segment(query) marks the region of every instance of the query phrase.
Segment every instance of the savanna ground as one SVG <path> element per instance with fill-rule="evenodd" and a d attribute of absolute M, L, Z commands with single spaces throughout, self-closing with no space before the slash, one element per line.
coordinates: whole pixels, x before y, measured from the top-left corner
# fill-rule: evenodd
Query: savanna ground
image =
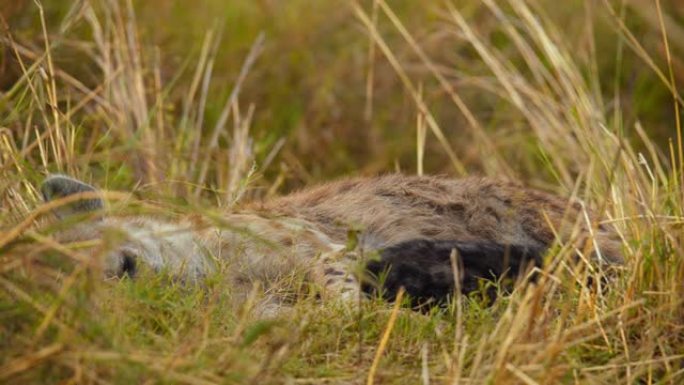
<path fill-rule="evenodd" d="M 397 384 L 684 384 L 684 200 L 680 86 L 684 81 L 684 8 L 679 0 L 525 1 L 223 1 L 99 0 L 38 2 L 15 0 L 0 2 L 0 200 L 0 382 L 15 384 L 238 384 Z M 157 280 L 102 282 L 95 262 L 84 258 L 75 250 L 55 243 L 35 185 L 49 172 L 64 172 L 116 191 L 132 191 L 132 195 L 113 195 L 138 210 L 169 215 L 191 212 L 215 213 L 248 199 L 267 197 L 341 175 L 374 174 L 398 170 L 408 173 L 479 174 L 522 180 L 528 185 L 579 199 L 620 230 L 627 262 L 604 293 L 585 287 L 590 268 L 573 269 L 565 262 L 573 251 L 565 245 L 554 246 L 542 279 L 486 307 L 476 298 L 458 298 L 448 309 L 424 315 L 377 300 L 364 301 L 358 314 L 303 297 L 288 319 L 261 321 L 250 316 L 250 302 L 235 305 L 219 273 L 198 287 Z"/>

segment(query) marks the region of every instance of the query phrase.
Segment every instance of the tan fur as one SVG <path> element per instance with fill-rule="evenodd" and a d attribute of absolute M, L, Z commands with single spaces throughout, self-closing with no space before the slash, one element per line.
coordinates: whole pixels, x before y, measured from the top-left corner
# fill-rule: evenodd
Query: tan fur
<path fill-rule="evenodd" d="M 611 226 L 598 224 L 593 214 L 587 212 L 590 222 L 586 221 L 580 205 L 554 195 L 523 187 L 517 184 L 480 177 L 453 179 L 425 176 L 421 177 L 394 174 L 381 177 L 347 179 L 318 186 L 268 202 L 250 205 L 251 209 L 304 219 L 314 224 L 335 241 L 343 242 L 350 227 L 362 229 L 368 248 L 380 248 L 403 241 L 422 238 L 444 240 L 489 241 L 505 244 L 548 246 L 558 233 L 562 242 L 567 242 L 572 230 L 579 228 L 581 240 L 590 240 L 589 226 L 596 226 L 594 237 L 602 256 L 613 262 L 621 262 L 620 242 Z"/>
<path fill-rule="evenodd" d="M 612 228 L 597 223 L 594 215 L 585 216 L 579 204 L 570 204 L 567 200 L 550 194 L 487 178 L 452 179 L 436 177 L 420 177 L 395 174 L 380 177 L 347 179 L 325 184 L 266 202 L 252 202 L 239 211 L 222 215 L 220 223 L 189 219 L 181 222 L 168 222 L 158 218 L 128 217 L 107 217 L 79 225 L 61 235 L 64 240 L 104 239 L 106 274 L 110 276 L 120 275 L 125 258 L 133 258 L 154 270 L 166 270 L 183 278 L 196 279 L 212 271 L 219 265 L 238 290 L 246 291 L 256 281 L 267 285 L 299 271 L 334 297 L 356 298 L 359 288 L 351 267 L 357 262 L 354 250 L 345 250 L 349 229 L 359 231 L 360 248 L 367 250 L 376 250 L 405 241 L 418 239 L 472 241 L 546 248 L 558 237 L 561 242 L 569 241 L 572 230 L 578 231 L 579 249 L 596 244 L 592 259 L 614 263 L 621 262 L 620 242 Z M 43 191 L 47 200 L 94 188 L 64 176 L 52 176 L 43 184 Z M 81 205 L 70 211 L 84 211 Z M 92 207 L 102 207 L 93 201 Z"/>

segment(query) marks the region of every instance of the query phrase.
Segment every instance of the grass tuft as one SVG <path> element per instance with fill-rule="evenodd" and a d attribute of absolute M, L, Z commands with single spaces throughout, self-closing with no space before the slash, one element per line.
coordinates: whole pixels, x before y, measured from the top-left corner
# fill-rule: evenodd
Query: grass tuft
<path fill-rule="evenodd" d="M 69 2 L 14 1 L 0 7 L 0 258 L 0 383 L 356 384 L 369 383 L 532 384 L 678 384 L 684 381 L 684 264 L 683 252 L 684 175 L 680 85 L 684 83 L 682 11 L 675 0 L 613 2 L 493 1 L 427 2 L 347 1 L 229 2 L 210 0 L 193 6 L 177 1 L 90 0 Z M 408 173 L 461 175 L 477 173 L 517 180 L 568 196 L 616 226 L 623 240 L 627 264 L 609 280 L 609 290 L 596 290 L 585 283 L 597 273 L 586 266 L 568 266 L 569 245 L 555 245 L 535 284 L 522 285 L 487 306 L 483 293 L 457 298 L 446 309 L 417 313 L 374 298 L 362 302 L 358 312 L 302 294 L 286 317 L 264 321 L 249 311 L 266 294 L 257 286 L 248 298 L 236 298 L 219 271 L 199 284 L 181 284 L 161 275 L 135 280 L 101 280 L 101 265 L 51 237 L 58 228 L 46 214 L 61 201 L 42 205 L 37 185 L 47 173 L 62 172 L 102 186 L 111 206 L 147 215 L 179 216 L 194 212 L 221 226 L 220 213 L 250 199 L 267 197 L 341 174 L 371 174 L 399 169 Z M 291 290 L 302 285 L 301 277 L 291 276 L 273 289 Z"/>

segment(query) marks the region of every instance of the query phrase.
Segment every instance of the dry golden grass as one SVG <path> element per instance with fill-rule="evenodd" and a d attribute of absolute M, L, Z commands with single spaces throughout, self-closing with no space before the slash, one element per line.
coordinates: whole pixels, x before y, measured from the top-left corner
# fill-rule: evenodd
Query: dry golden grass
<path fill-rule="evenodd" d="M 682 226 L 684 218 L 684 161 L 681 131 L 681 30 L 675 5 L 579 1 L 566 24 L 559 24 L 547 4 L 526 1 L 438 2 L 420 6 L 376 0 L 368 2 L 292 2 L 291 10 L 266 2 L 207 3 L 207 9 L 231 11 L 249 20 L 273 20 L 271 34 L 242 36 L 241 55 L 225 67 L 222 39 L 242 26 L 205 23 L 206 29 L 184 34 L 198 37 L 181 61 L 165 60 L 164 47 L 150 44 L 150 34 L 162 23 L 149 15 L 169 16 L 168 6 L 155 2 L 133 6 L 132 1 L 88 0 L 44 10 L 38 2 L 23 4 L 35 35 L 26 37 L 7 19 L 3 23 L 4 62 L 13 63 L 15 76 L 0 96 L 0 311 L 0 383 L 127 383 L 448 384 L 681 384 L 684 380 L 684 268 Z M 489 175 L 519 179 L 579 199 L 616 226 L 623 238 L 627 264 L 603 294 L 585 287 L 588 270 L 575 270 L 565 263 L 571 251 L 567 245 L 554 246 L 539 282 L 485 307 L 475 298 L 458 298 L 448 311 L 419 314 L 375 300 L 366 301 L 357 315 L 303 298 L 288 319 L 265 321 L 251 318 L 249 309 L 260 294 L 257 287 L 249 301 L 236 305 L 219 273 L 199 288 L 170 284 L 166 280 L 102 282 L 94 262 L 55 242 L 43 224 L 51 206 L 41 204 L 36 185 L 47 172 L 61 171 L 115 190 L 131 190 L 134 194 L 110 193 L 108 197 L 153 214 L 198 211 L 209 215 L 251 197 L 266 197 L 304 183 L 353 169 L 358 149 L 364 174 L 398 169 L 463 175 L 473 170 Z M 278 57 L 278 30 L 289 38 L 283 44 L 324 47 L 314 54 L 333 59 L 330 67 L 313 66 L 302 56 Z M 646 104 L 665 93 L 669 119 L 637 121 L 639 101 Z M 638 62 L 649 75 L 647 91 L 629 91 L 621 76 Z M 326 26 L 351 25 L 330 41 L 310 42 L 303 31 L 313 26 L 327 32 Z M 632 14 L 642 15 L 651 34 L 634 32 Z M 617 30 L 613 50 L 606 49 L 605 24 Z M 579 19 L 581 37 L 571 36 Z M 263 107 L 275 99 L 285 105 Z M 305 68 L 288 73 L 289 65 Z"/>

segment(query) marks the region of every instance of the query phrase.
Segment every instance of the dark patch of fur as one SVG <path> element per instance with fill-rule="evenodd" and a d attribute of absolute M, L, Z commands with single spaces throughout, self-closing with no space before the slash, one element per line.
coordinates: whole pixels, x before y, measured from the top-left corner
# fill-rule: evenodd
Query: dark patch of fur
<path fill-rule="evenodd" d="M 451 255 L 453 249 L 457 250 L 457 259 L 462 279 L 460 285 L 462 294 L 468 294 L 479 289 L 479 281 L 483 279 L 496 281 L 503 277 L 514 278 L 532 266 L 541 266 L 544 249 L 484 242 L 440 241 L 418 239 L 400 243 L 380 251 L 380 258 L 369 262 L 365 267 L 371 278 L 362 282 L 362 290 L 367 294 L 376 294 L 378 290 L 377 278 L 382 276 L 382 294 L 384 298 L 391 301 L 396 297 L 400 287 L 404 287 L 411 300 L 412 306 L 416 308 L 444 304 L 454 291 L 456 287 L 452 268 Z M 486 292 L 491 300 L 495 299 L 497 293 L 493 289 Z"/>
<path fill-rule="evenodd" d="M 125 250 L 122 254 L 121 265 L 121 271 L 119 275 L 121 277 L 125 277 L 134 278 L 137 274 L 137 259 L 136 255 L 130 252 Z"/>

